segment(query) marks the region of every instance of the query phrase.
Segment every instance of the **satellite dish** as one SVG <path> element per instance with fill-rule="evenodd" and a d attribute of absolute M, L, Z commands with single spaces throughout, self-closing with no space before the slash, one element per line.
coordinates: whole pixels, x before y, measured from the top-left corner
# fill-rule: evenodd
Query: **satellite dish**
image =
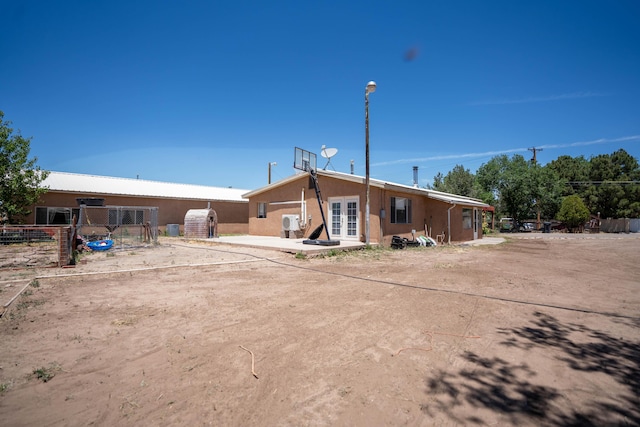
<path fill-rule="evenodd" d="M 331 159 L 331 158 L 337 154 L 338 150 L 337 148 L 328 148 L 324 145 L 322 145 L 321 150 L 321 156 L 327 159 L 327 162 L 322 170 L 326 170 L 329 165 L 330 165 Z"/>

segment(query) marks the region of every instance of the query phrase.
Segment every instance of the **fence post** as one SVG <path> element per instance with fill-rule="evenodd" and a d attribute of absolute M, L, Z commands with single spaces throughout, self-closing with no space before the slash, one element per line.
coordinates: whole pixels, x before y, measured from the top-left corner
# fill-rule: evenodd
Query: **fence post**
<path fill-rule="evenodd" d="M 70 236 L 71 229 L 68 227 L 58 227 L 57 231 L 58 237 L 58 266 L 61 267 L 69 265 L 71 257 L 70 245 L 71 241 Z"/>

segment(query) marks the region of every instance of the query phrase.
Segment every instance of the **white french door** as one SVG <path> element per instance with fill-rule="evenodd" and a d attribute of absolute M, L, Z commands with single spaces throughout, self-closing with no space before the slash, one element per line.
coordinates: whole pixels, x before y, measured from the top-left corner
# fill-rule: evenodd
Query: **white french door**
<path fill-rule="evenodd" d="M 358 196 L 354 197 L 329 198 L 329 214 L 328 225 L 330 229 L 331 239 L 336 239 L 357 240 L 359 237 L 359 209 Z"/>
<path fill-rule="evenodd" d="M 476 240 L 478 239 L 478 230 L 480 226 L 481 228 L 481 221 L 478 208 L 474 208 L 473 211 L 473 231 L 474 229 L 473 235 L 473 239 Z"/>

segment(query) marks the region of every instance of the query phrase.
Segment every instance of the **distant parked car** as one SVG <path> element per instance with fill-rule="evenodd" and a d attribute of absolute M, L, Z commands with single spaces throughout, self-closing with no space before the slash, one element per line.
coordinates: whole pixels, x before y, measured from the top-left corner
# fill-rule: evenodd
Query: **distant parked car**
<path fill-rule="evenodd" d="M 520 222 L 516 223 L 513 218 L 505 217 L 500 219 L 500 232 L 530 232 L 535 230 L 535 225 L 530 222 Z"/>
<path fill-rule="evenodd" d="M 509 232 L 513 231 L 513 218 L 504 217 L 500 219 L 499 224 L 499 228 L 501 232 Z"/>
<path fill-rule="evenodd" d="M 535 228 L 534 224 L 533 224 L 529 222 L 525 222 L 527 223 L 522 223 L 519 228 L 519 231 L 524 232 L 530 232 L 534 230 Z"/>

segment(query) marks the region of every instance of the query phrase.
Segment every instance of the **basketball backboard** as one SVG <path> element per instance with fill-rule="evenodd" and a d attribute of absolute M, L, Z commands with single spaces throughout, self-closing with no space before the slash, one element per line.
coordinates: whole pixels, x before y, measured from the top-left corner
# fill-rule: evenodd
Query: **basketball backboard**
<path fill-rule="evenodd" d="M 294 168 L 300 170 L 308 172 L 311 171 L 315 173 L 317 171 L 316 164 L 316 154 L 302 149 L 295 146 L 294 159 Z"/>

